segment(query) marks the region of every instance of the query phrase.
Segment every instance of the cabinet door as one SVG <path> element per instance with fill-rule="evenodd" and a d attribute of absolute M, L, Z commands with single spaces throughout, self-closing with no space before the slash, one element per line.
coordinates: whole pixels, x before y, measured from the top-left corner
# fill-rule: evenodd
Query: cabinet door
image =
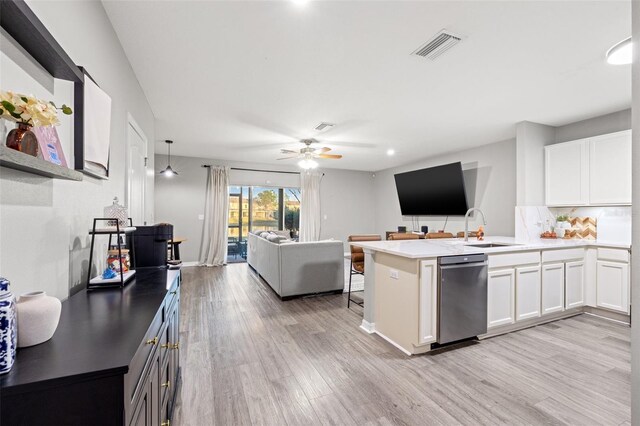
<path fill-rule="evenodd" d="M 531 267 L 522 267 L 516 268 L 516 321 L 523 320 L 540 316 L 541 296 L 541 270 L 540 266 L 533 266 Z"/>
<path fill-rule="evenodd" d="M 542 292 L 541 296 L 542 304 L 542 315 L 546 314 L 564 311 L 565 275 L 565 267 L 564 263 L 553 264 L 543 265 L 542 270 Z"/>
<path fill-rule="evenodd" d="M 437 266 L 435 261 L 422 261 L 420 274 L 419 307 L 419 344 L 433 343 L 436 339 L 436 330 L 437 276 Z"/>
<path fill-rule="evenodd" d="M 155 354 L 153 355 L 151 369 L 148 378 L 148 394 L 149 418 L 151 422 L 150 425 L 159 425 L 160 423 L 161 398 L 162 390 L 160 380 L 160 351 L 156 350 Z"/>
<path fill-rule="evenodd" d="M 625 263 L 602 261 L 597 261 L 597 306 L 618 311 L 629 314 L 629 265 Z"/>
<path fill-rule="evenodd" d="M 134 414 L 130 423 L 131 426 L 153 426 L 150 418 L 151 409 L 150 411 L 149 390 L 148 383 L 147 383 L 136 406 L 134 410 Z"/>
<path fill-rule="evenodd" d="M 567 262 L 565 266 L 565 290 L 566 294 L 565 301 L 565 308 L 567 309 L 579 307 L 585 305 L 585 265 L 584 261 L 577 261 L 573 262 Z"/>
<path fill-rule="evenodd" d="M 488 276 L 487 324 L 488 328 L 514 323 L 515 317 L 514 307 L 515 291 L 515 270 L 512 268 L 503 270 L 489 271 Z"/>
<path fill-rule="evenodd" d="M 631 130 L 593 138 L 589 141 L 590 149 L 590 205 L 631 205 L 632 172 L 632 162 L 631 157 L 632 149 Z"/>
<path fill-rule="evenodd" d="M 585 205 L 589 203 L 589 183 L 588 140 L 581 140 L 568 142 L 545 147 L 545 198 L 547 206 L 574 206 Z"/>

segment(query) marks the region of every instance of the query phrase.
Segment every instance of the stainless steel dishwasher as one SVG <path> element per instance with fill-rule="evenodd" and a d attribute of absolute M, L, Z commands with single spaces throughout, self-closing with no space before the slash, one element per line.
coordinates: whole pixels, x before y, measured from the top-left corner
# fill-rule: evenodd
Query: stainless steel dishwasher
<path fill-rule="evenodd" d="M 487 333 L 487 283 L 488 277 L 487 254 L 482 254 L 463 255 L 442 257 L 438 259 L 438 313 L 437 344 L 444 344 L 475 337 Z"/>

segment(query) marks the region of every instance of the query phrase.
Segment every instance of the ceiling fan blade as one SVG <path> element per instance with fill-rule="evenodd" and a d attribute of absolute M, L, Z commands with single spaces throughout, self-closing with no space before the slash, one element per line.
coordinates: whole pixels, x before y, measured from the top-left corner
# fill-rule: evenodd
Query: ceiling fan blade
<path fill-rule="evenodd" d="M 294 150 L 284 149 L 280 149 L 281 153 L 286 154 L 298 154 L 299 152 Z"/>
<path fill-rule="evenodd" d="M 276 160 L 285 160 L 298 158 L 298 155 L 296 155 L 292 156 L 279 158 Z"/>
<path fill-rule="evenodd" d="M 330 159 L 341 159 L 342 157 L 342 155 L 334 154 L 321 154 L 317 155 L 317 158 Z"/>
<path fill-rule="evenodd" d="M 319 153 L 325 153 L 332 150 L 330 149 L 332 148 L 326 147 L 321 147 L 323 148 L 318 148 L 316 151 Z"/>

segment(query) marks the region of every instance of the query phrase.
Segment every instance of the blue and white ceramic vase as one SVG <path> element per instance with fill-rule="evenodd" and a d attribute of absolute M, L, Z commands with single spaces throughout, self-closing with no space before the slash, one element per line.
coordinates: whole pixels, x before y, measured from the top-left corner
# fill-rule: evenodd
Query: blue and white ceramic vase
<path fill-rule="evenodd" d="M 17 345 L 17 314 L 15 298 L 9 290 L 10 282 L 6 279 L 0 277 L 0 375 L 10 371 L 15 361 Z"/>

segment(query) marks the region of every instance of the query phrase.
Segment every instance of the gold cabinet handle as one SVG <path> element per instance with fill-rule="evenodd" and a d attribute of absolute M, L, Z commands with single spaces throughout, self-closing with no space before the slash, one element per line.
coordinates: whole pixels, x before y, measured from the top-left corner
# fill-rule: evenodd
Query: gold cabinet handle
<path fill-rule="evenodd" d="M 179 344 L 180 346 L 179 342 L 171 345 L 170 344 L 171 349 L 177 349 L 175 350 L 179 349 Z"/>
<path fill-rule="evenodd" d="M 170 381 L 166 381 L 168 382 L 161 384 L 161 387 L 166 388 L 170 388 Z"/>
<path fill-rule="evenodd" d="M 170 349 L 172 345 L 169 343 L 164 343 L 166 344 L 162 344 L 161 347 L 161 348 L 166 349 Z"/>
<path fill-rule="evenodd" d="M 156 345 L 158 342 L 158 338 L 157 336 L 152 339 L 147 340 L 146 343 L 148 345 Z"/>
<path fill-rule="evenodd" d="M 172 291 L 169 293 L 173 295 L 177 294 L 177 291 Z"/>
<path fill-rule="evenodd" d="M 163 422 L 162 421 L 161 426 L 170 426 L 170 420 L 168 420 Z"/>

